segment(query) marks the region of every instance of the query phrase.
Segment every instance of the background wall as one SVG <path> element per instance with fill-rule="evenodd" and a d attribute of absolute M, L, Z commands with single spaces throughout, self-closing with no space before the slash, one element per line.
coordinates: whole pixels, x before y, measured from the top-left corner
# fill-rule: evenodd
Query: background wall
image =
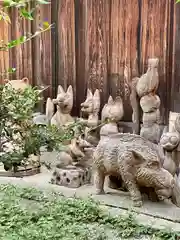
<path fill-rule="evenodd" d="M 141 75 L 147 70 L 147 60 L 151 57 L 158 57 L 160 60 L 159 70 L 160 84 L 158 92 L 162 100 L 161 108 L 162 122 L 166 123 L 168 116 L 169 110 L 180 112 L 180 11 L 180 4 L 175 4 L 173 0 L 93 0 L 53 0 L 51 5 L 41 6 L 36 13 L 36 21 L 31 22 L 24 20 L 19 21 L 16 10 L 11 11 L 11 16 L 13 24 L 9 29 L 0 21 L 0 39 L 14 39 L 26 32 L 35 32 L 40 21 L 47 20 L 55 25 L 51 32 L 47 32 L 36 38 L 32 41 L 13 49 L 9 54 L 0 52 L 0 71 L 2 72 L 9 67 L 17 67 L 17 72 L 11 76 L 12 80 L 24 77 L 28 77 L 34 85 L 49 85 L 51 86 L 46 95 L 55 96 L 58 84 L 62 84 L 66 89 L 69 84 L 73 85 L 74 93 L 74 107 L 73 114 L 78 115 L 80 103 L 85 99 L 87 87 L 91 88 L 93 91 L 98 87 L 101 91 L 102 105 L 106 102 L 110 93 L 114 97 L 120 94 L 124 100 L 125 115 L 124 120 L 131 121 L 131 116 L 132 112 L 129 101 L 129 84 L 133 77 Z"/>

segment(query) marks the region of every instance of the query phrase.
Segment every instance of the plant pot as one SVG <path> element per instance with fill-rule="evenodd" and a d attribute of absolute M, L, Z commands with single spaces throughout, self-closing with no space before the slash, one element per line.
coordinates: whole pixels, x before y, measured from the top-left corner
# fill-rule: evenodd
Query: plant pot
<path fill-rule="evenodd" d="M 17 171 L 12 171 L 14 170 L 9 171 L 5 171 L 3 167 L 0 168 L 0 177 L 13 177 L 22 178 L 28 176 L 32 176 L 37 174 L 40 173 L 41 169 L 40 162 L 40 156 L 31 155 L 29 158 L 29 162 L 31 162 L 25 166 L 22 166 L 24 165 L 18 167 Z M 32 164 L 34 160 L 35 164 Z"/>

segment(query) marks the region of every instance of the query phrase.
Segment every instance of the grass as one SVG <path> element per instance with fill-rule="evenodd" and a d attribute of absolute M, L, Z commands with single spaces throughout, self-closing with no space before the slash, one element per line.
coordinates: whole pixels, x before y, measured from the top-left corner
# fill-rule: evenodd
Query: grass
<path fill-rule="evenodd" d="M 163 230 L 159 230 L 137 224 L 132 215 L 125 217 L 120 216 L 114 218 L 100 208 L 99 204 L 91 199 L 86 200 L 78 199 L 67 199 L 54 193 L 45 195 L 45 193 L 32 188 L 22 188 L 11 185 L 0 185 L 0 239 L 5 240 L 62 240 L 89 240 L 87 239 L 96 240 L 116 239 L 135 238 L 143 236 L 148 236 L 152 239 L 178 239 L 180 233 Z"/>

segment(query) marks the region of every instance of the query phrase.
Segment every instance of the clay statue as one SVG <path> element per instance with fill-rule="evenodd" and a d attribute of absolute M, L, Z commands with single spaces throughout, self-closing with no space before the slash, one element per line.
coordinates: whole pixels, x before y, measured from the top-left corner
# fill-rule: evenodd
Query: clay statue
<path fill-rule="evenodd" d="M 94 153 L 93 160 L 94 158 L 93 164 L 94 172 L 95 170 L 94 182 L 96 189 L 97 194 L 103 193 L 103 189 L 105 177 L 107 175 L 121 176 L 130 194 L 134 204 L 134 206 L 142 206 L 142 201 L 141 195 L 139 187 L 144 187 L 153 188 L 159 199 L 163 200 L 172 196 L 172 190 L 174 186 L 174 181 L 173 177 L 167 170 L 163 169 L 160 158 L 156 150 L 151 147 L 152 144 L 147 140 L 139 135 L 123 133 L 119 133 L 109 136 L 106 138 L 101 139 Z"/>
<path fill-rule="evenodd" d="M 167 170 L 174 176 L 175 184 L 173 191 L 172 201 L 176 206 L 180 207 L 180 164 L 179 160 L 180 154 L 179 156 L 180 148 L 180 114 L 170 112 L 169 125 L 167 131 L 162 134 L 160 141 L 161 146 L 164 148 L 165 154 L 165 160 L 163 166 L 166 170 Z"/>
<path fill-rule="evenodd" d="M 88 148 L 92 147 L 90 143 L 80 137 L 75 138 L 71 140 L 70 144 L 66 145 L 63 146 L 62 151 L 60 151 L 57 155 L 56 159 L 53 160 L 55 161 L 49 160 L 43 163 L 50 169 L 59 168 L 65 167 L 69 165 L 76 165 L 76 163 L 80 161 L 78 160 L 85 157 L 85 149 Z"/>
<path fill-rule="evenodd" d="M 16 90 L 20 91 L 24 91 L 26 88 L 31 86 L 29 79 L 26 77 L 24 77 L 24 78 L 16 80 L 10 80 L 6 79 L 3 81 L 6 86 L 8 85 L 15 89 Z M 41 89 L 36 90 L 40 93 L 38 94 L 40 94 L 50 86 L 41 86 Z"/>
<path fill-rule="evenodd" d="M 55 126 L 60 127 L 67 124 L 73 123 L 74 121 L 70 114 L 73 106 L 73 90 L 71 84 L 68 88 L 66 93 L 60 84 L 58 87 L 57 96 L 57 98 L 52 100 L 49 98 L 47 99 L 46 108 L 46 116 L 48 120 L 53 125 L 57 125 Z M 57 110 L 55 114 L 54 113 L 54 105 L 58 106 L 57 107 Z"/>
<path fill-rule="evenodd" d="M 148 59 L 148 69 L 146 73 L 141 76 L 136 86 L 136 90 L 138 95 L 140 98 L 151 93 L 155 94 L 156 91 L 158 87 L 159 83 L 158 69 L 159 59 L 157 58 L 151 58 L 153 59 Z"/>
<path fill-rule="evenodd" d="M 5 79 L 4 82 L 6 85 L 11 85 L 12 87 L 13 88 L 17 90 L 23 90 L 31 85 L 30 84 L 30 83 L 28 78 L 24 77 L 23 79 L 15 80 L 11 80 Z"/>
<path fill-rule="evenodd" d="M 91 174 L 91 167 L 89 167 L 93 164 L 89 164 L 86 158 L 86 150 L 92 147 L 88 142 L 80 137 L 77 138 L 74 138 L 68 146 L 62 151 L 58 153 L 57 158 L 53 162 L 51 161 L 48 166 L 46 162 L 46 165 L 48 168 L 53 170 L 51 181 L 51 183 L 63 186 L 71 187 L 72 188 L 77 187 L 81 187 L 80 186 L 90 182 Z"/>
<path fill-rule="evenodd" d="M 180 137 L 178 133 L 176 132 L 167 132 L 163 134 L 162 135 L 160 141 L 161 146 L 162 146 L 165 151 L 165 159 L 163 165 L 164 168 L 168 171 L 174 176 L 175 176 L 176 171 L 179 166 L 179 164 L 177 164 L 173 158 L 173 152 L 177 147 L 180 141 Z"/>
<path fill-rule="evenodd" d="M 140 105 L 143 112 L 142 120 L 143 124 L 140 131 L 140 135 L 150 141 L 157 144 L 159 142 L 160 138 L 160 113 L 159 109 L 160 105 L 160 98 L 156 95 L 156 91 L 158 87 L 159 82 L 158 71 L 158 67 L 159 59 L 155 58 L 157 59 L 149 59 L 148 62 L 148 68 L 147 72 L 138 79 L 137 77 L 134 81 L 134 85 L 136 89 L 137 94 L 140 99 Z M 136 118 L 133 122 L 138 122 L 137 103 L 137 98 L 135 98 L 135 92 L 131 101 L 135 100 L 134 101 L 133 105 L 132 103 L 131 104 L 133 108 L 133 115 L 134 113 Z"/>
<path fill-rule="evenodd" d="M 121 120 L 124 114 L 123 103 L 121 98 L 119 95 L 114 101 L 111 95 L 109 98 L 107 104 L 105 104 L 102 110 L 101 117 L 101 121 L 104 122 L 106 121 L 107 123 L 103 126 L 102 126 L 100 131 L 101 139 L 103 136 L 107 136 L 110 134 L 114 134 L 119 132 L 117 123 Z"/>
<path fill-rule="evenodd" d="M 84 120 L 86 123 L 88 127 L 94 127 L 98 125 L 99 117 L 98 118 L 100 107 L 100 93 L 98 89 L 97 88 L 93 96 L 92 91 L 88 89 L 87 91 L 87 95 L 86 100 L 82 103 L 81 104 L 81 112 L 87 114 L 88 116 L 88 117 L 87 121 Z"/>
<path fill-rule="evenodd" d="M 81 122 L 86 126 L 85 133 L 85 137 L 87 141 L 96 146 L 99 140 L 98 133 L 98 129 L 96 129 L 97 125 L 98 127 L 99 120 L 100 102 L 100 93 L 98 89 L 97 88 L 93 96 L 92 91 L 88 89 L 87 91 L 87 95 L 86 99 L 81 105 L 81 112 L 82 114 L 86 114 L 88 117 L 87 119 L 83 118 L 80 119 Z M 88 132 L 90 128 L 95 128 L 95 130 L 95 131 Z"/>

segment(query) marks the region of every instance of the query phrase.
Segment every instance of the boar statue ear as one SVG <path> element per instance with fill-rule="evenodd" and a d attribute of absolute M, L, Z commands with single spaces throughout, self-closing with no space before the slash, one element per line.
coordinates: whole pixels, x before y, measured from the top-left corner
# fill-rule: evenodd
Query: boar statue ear
<path fill-rule="evenodd" d="M 149 163 L 148 164 L 147 166 L 152 169 L 156 170 L 160 168 L 160 163 L 157 161 L 153 161 Z"/>

